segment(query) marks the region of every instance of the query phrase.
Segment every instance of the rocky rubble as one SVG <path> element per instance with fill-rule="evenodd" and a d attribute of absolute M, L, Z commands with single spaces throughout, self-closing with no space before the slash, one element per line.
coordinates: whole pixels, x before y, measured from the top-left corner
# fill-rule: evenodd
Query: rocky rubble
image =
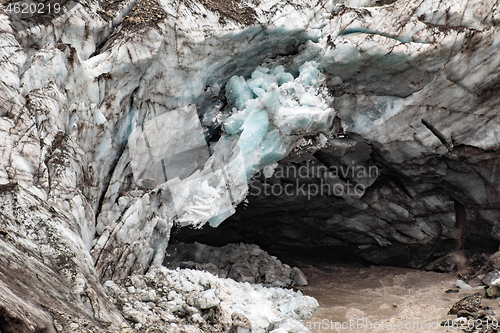
<path fill-rule="evenodd" d="M 465 332 L 486 332 L 491 333 L 498 332 L 500 328 L 499 321 L 497 317 L 496 309 L 498 304 L 500 280 L 499 261 L 499 251 L 492 255 L 480 254 L 475 253 L 468 255 L 468 259 L 463 258 L 463 266 L 456 282 L 456 286 L 445 291 L 445 293 L 452 294 L 463 292 L 467 295 L 460 298 L 448 311 L 448 315 L 454 315 L 456 318 L 443 321 L 440 325 L 450 328 L 460 329 Z"/>
<path fill-rule="evenodd" d="M 498 323 L 498 319 L 495 318 L 495 312 L 490 308 L 481 305 L 482 297 L 479 292 L 472 295 L 464 297 L 454 304 L 447 314 L 452 315 L 457 315 L 456 319 L 441 322 L 441 326 L 458 329 L 465 332 L 476 332 L 493 333 L 498 332 L 499 327 Z"/>
<path fill-rule="evenodd" d="M 178 268 L 189 268 L 199 270 L 204 270 L 222 278 L 227 277 L 240 282 L 247 282 L 252 284 L 259 283 L 266 286 L 281 287 L 285 287 L 302 286 L 307 285 L 307 279 L 302 271 L 297 267 L 292 267 L 283 263 L 274 256 L 271 256 L 256 245 L 252 244 L 230 244 L 220 247 L 215 247 L 195 242 L 194 244 L 180 243 L 173 243 L 169 245 L 163 264 L 167 267 L 173 269 Z"/>
<path fill-rule="evenodd" d="M 207 272 L 185 269 L 170 270 L 163 267 L 152 270 L 145 275 L 132 275 L 118 282 L 108 280 L 104 284 L 107 294 L 113 298 L 116 305 L 136 330 L 146 332 L 156 331 L 169 332 L 283 332 L 307 332 L 300 320 L 308 318 L 318 306 L 316 299 L 285 289 L 264 287 L 258 284 L 238 283 L 231 279 L 221 279 Z"/>
<path fill-rule="evenodd" d="M 3 277 L 0 286 L 3 295 L 0 299 L 1 327 L 2 332 L 129 332 L 131 325 L 135 331 L 190 332 L 246 332 L 281 332 L 285 329 L 292 329 L 296 332 L 306 332 L 300 320 L 308 317 L 319 306 L 315 299 L 290 290 L 263 287 L 257 284 L 239 283 L 229 279 L 221 279 L 209 273 L 191 270 L 170 270 L 163 268 L 150 270 L 146 275 L 133 275 L 115 282 L 108 280 L 101 286 L 90 256 L 77 232 L 77 225 L 74 220 L 59 209 L 14 183 L 0 186 L 0 249 L 5 255 L 1 256 L 0 273 Z M 272 259 L 266 253 L 255 246 L 249 246 L 253 252 L 268 260 Z M 274 281 L 277 287 L 293 283 L 287 275 L 288 282 Z M 291 276 L 293 269 L 278 265 Z M 275 257 L 272 262 L 281 264 Z"/>

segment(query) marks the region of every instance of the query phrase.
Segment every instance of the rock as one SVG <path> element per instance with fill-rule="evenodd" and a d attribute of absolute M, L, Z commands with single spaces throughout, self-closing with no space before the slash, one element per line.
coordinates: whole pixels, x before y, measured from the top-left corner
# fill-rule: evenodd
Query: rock
<path fill-rule="evenodd" d="M 159 298 L 158 297 L 155 290 L 148 290 L 150 291 L 145 291 L 140 294 L 139 299 L 143 302 L 157 302 Z"/>
<path fill-rule="evenodd" d="M 480 318 L 486 318 L 488 321 L 493 315 L 494 317 L 495 313 L 491 308 L 487 307 L 486 308 L 478 311 L 478 313 L 477 317 Z"/>
<path fill-rule="evenodd" d="M 426 270 L 431 270 L 441 272 L 446 272 L 461 271 L 466 263 L 466 259 L 462 254 L 452 253 L 439 258 L 438 258 L 430 263 L 423 268 Z"/>
<path fill-rule="evenodd" d="M 198 313 L 196 313 L 191 316 L 191 320 L 195 323 L 196 323 L 200 324 L 204 322 L 204 320 L 202 316 Z"/>
<path fill-rule="evenodd" d="M 496 251 L 493 255 L 490 256 L 490 262 L 492 263 L 493 267 L 495 270 L 496 271 L 500 270 L 500 251 Z"/>
<path fill-rule="evenodd" d="M 500 297 L 500 287 L 496 286 L 491 286 L 487 288 L 485 293 L 487 298 L 495 298 Z"/>
<path fill-rule="evenodd" d="M 208 271 L 222 278 L 228 277 L 242 282 L 257 283 L 261 283 L 267 286 L 284 287 L 288 287 L 300 285 L 296 283 L 307 283 L 307 280 L 301 271 L 297 268 L 297 273 L 292 268 L 271 256 L 256 245 L 244 244 L 230 244 L 220 247 L 216 247 L 196 242 L 192 244 L 180 242 L 176 242 L 169 247 L 163 263 L 166 267 L 172 268 L 188 268 Z"/>
<path fill-rule="evenodd" d="M 490 286 L 491 286 L 494 281 L 500 278 L 500 271 L 496 270 L 493 270 L 486 274 L 486 275 L 482 280 L 485 285 L 489 287 Z"/>
<path fill-rule="evenodd" d="M 480 294 L 479 293 L 475 293 L 475 294 L 463 298 L 459 301 L 455 303 L 449 311 L 448 314 L 457 314 L 459 311 L 464 310 L 469 312 L 470 313 L 476 312 L 480 309 L 481 305 L 482 298 Z"/>
<path fill-rule="evenodd" d="M 144 289 L 146 288 L 146 284 L 142 278 L 140 276 L 136 275 L 132 275 L 131 277 L 130 275 L 130 280 L 133 286 L 137 289 Z"/>
<path fill-rule="evenodd" d="M 131 321 L 136 323 L 145 324 L 147 319 L 145 314 L 139 311 L 132 308 L 124 308 L 122 312 L 125 318 Z"/>
<path fill-rule="evenodd" d="M 474 288 L 483 287 L 484 285 L 481 278 L 477 277 L 472 277 L 472 278 L 468 280 L 468 284 L 472 287 Z"/>
<path fill-rule="evenodd" d="M 252 332 L 252 325 L 248 318 L 242 314 L 237 312 L 232 312 L 231 317 L 232 322 L 231 329 L 228 331 L 231 333 L 248 333 Z"/>
<path fill-rule="evenodd" d="M 448 289 L 444 292 L 447 293 L 458 293 L 461 291 L 458 289 L 452 288 L 454 289 Z"/>
<path fill-rule="evenodd" d="M 500 286 L 500 278 L 498 278 L 492 281 L 491 282 L 491 286 Z"/>
<path fill-rule="evenodd" d="M 187 302 L 182 304 L 182 307 L 183 311 L 189 315 L 192 315 L 197 313 L 197 309 L 189 304 L 193 302 L 191 302 L 188 298 Z"/>
<path fill-rule="evenodd" d="M 146 289 L 133 293 L 128 292 L 130 280 L 126 279 L 117 282 L 116 286 L 120 289 L 112 298 L 121 310 L 125 318 L 136 325 L 140 323 L 142 330 L 172 331 L 170 323 L 176 323 L 177 327 L 185 331 L 191 330 L 205 332 L 229 332 L 233 326 L 236 331 L 252 331 L 252 327 L 257 331 L 263 331 L 269 327 L 281 328 L 294 327 L 301 329 L 305 329 L 300 320 L 310 317 L 312 313 L 318 306 L 317 300 L 290 290 L 278 288 L 271 288 L 239 282 L 229 279 L 221 279 L 207 272 L 185 269 L 170 270 L 163 267 L 155 269 L 151 269 L 147 275 L 136 275 L 146 283 Z M 152 303 L 146 295 L 157 295 L 158 303 Z M 284 306 L 293 306 L 293 311 L 282 311 Z M 267 316 L 254 316 L 260 312 L 264 312 Z M 238 312 L 233 319 L 231 315 Z"/>
<path fill-rule="evenodd" d="M 462 280 L 458 279 L 456 281 L 456 286 L 461 289 L 466 290 L 471 290 L 472 288 L 468 283 Z"/>
<path fill-rule="evenodd" d="M 299 268 L 295 267 L 293 268 L 292 269 L 292 274 L 291 274 L 294 284 L 298 286 L 304 286 L 308 284 L 307 278 L 306 277 L 302 271 Z"/>
<path fill-rule="evenodd" d="M 172 323 L 169 328 L 169 332 L 175 333 L 179 333 L 182 332 L 180 328 L 174 323 Z"/>
<path fill-rule="evenodd" d="M 472 312 L 465 310 L 458 310 L 457 313 L 456 313 L 459 318 L 461 317 L 470 318 L 474 318 L 474 319 L 478 317 L 478 313 L 476 312 Z"/>
<path fill-rule="evenodd" d="M 246 263 L 235 263 L 231 268 L 229 272 L 228 277 L 238 281 L 245 282 L 252 284 L 256 283 L 256 276 L 258 276 L 258 272 L 253 267 Z"/>
<path fill-rule="evenodd" d="M 109 280 L 102 284 L 106 291 L 106 295 L 107 294 L 112 297 L 117 296 L 120 291 L 120 287 L 113 282 L 115 281 Z"/>

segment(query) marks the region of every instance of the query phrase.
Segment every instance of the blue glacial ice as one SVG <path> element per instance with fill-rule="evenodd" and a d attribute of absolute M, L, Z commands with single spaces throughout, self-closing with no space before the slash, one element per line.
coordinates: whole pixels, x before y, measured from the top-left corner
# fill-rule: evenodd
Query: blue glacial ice
<path fill-rule="evenodd" d="M 189 174 L 184 174 L 181 178 L 179 167 L 182 161 L 178 159 L 178 153 L 173 156 L 165 141 L 172 130 L 165 132 L 167 136 L 155 135 L 161 142 L 146 142 L 143 132 L 133 133 L 129 147 L 136 152 L 131 155 L 138 161 L 132 161 L 136 181 L 142 179 L 151 179 L 163 189 L 169 192 L 173 200 L 178 222 L 182 225 L 201 226 L 208 221 L 214 228 L 235 212 L 234 207 L 245 198 L 248 192 L 248 182 L 255 173 L 287 156 L 303 136 L 329 132 L 336 112 L 330 107 L 331 101 L 328 92 L 323 89 L 324 76 L 318 63 L 312 61 L 303 63 L 295 77 L 282 66 L 270 67 L 258 66 L 249 77 L 232 76 L 224 88 L 228 104 L 225 110 L 226 116 L 222 118 L 222 133 L 220 139 L 210 148 L 200 143 L 204 137 L 201 124 L 192 105 L 189 112 L 181 109 L 172 111 L 167 116 L 154 118 L 154 126 L 145 122 L 143 129 L 153 127 L 160 131 L 174 123 L 199 124 L 189 129 L 190 135 L 183 133 L 177 133 L 176 137 L 183 137 L 183 143 L 176 142 L 177 147 L 195 147 L 202 158 L 197 160 Z M 184 132 L 187 126 L 176 126 Z M 172 167 L 177 172 L 170 172 Z"/>
<path fill-rule="evenodd" d="M 247 179 L 264 167 L 280 160 L 288 154 L 299 137 L 308 134 L 313 134 L 323 131 L 328 131 L 334 117 L 334 110 L 329 107 L 327 102 L 318 91 L 318 87 L 323 78 L 316 62 L 306 62 L 299 69 L 300 75 L 295 79 L 290 73 L 286 73 L 283 66 L 278 66 L 272 69 L 262 66 L 257 67 L 248 80 L 235 76 L 231 78 L 226 86 L 226 96 L 229 105 L 233 106 L 233 113 L 222 126 L 226 135 L 233 136 L 239 148 L 239 152 L 245 162 L 245 172 Z"/>

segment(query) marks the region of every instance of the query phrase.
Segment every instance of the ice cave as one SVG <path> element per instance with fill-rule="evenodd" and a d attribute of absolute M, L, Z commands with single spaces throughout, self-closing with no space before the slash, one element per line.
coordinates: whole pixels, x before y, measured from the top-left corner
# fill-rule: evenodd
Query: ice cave
<path fill-rule="evenodd" d="M 27 332 L 231 332 L 489 332 L 500 332 L 500 5 L 498 0 L 77 0 L 2 0 L 0 12 L 0 333 Z"/>

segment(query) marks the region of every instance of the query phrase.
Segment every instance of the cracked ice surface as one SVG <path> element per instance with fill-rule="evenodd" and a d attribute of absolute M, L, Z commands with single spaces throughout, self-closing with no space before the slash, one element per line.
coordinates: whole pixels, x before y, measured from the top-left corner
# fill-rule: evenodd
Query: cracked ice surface
<path fill-rule="evenodd" d="M 174 110 L 145 122 L 142 128 L 137 128 L 129 135 L 128 142 L 131 157 L 131 163 L 135 178 L 135 182 L 149 189 L 154 189 L 159 184 L 165 183 L 167 180 L 177 178 L 183 179 L 190 175 L 196 170 L 203 166 L 209 157 L 209 153 L 204 134 L 195 107 L 192 105 L 188 107 Z"/>

